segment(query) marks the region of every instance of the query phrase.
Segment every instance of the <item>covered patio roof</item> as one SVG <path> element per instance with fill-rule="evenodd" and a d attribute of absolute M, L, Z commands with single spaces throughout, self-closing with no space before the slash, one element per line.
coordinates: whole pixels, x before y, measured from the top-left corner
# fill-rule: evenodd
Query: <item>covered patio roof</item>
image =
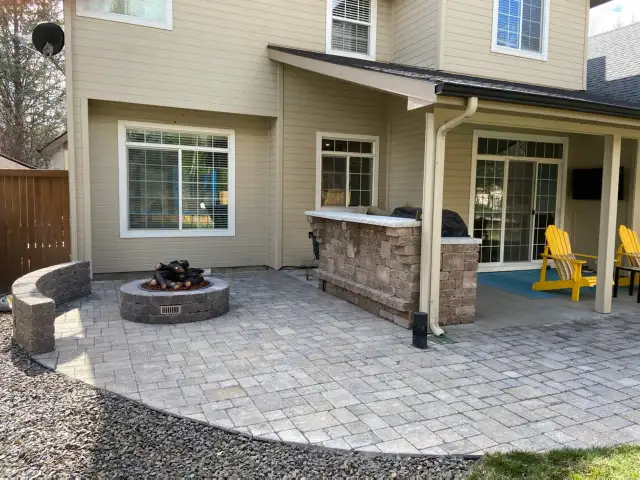
<path fill-rule="evenodd" d="M 270 58 L 277 61 L 357 83 L 362 83 L 362 75 L 358 80 L 352 73 L 349 77 L 345 74 L 331 74 L 331 68 L 341 67 L 344 72 L 362 70 L 378 74 L 385 74 L 387 78 L 398 77 L 423 82 L 425 89 L 421 89 L 416 85 L 412 86 L 420 93 L 407 95 L 429 101 L 429 89 L 433 86 L 434 100 L 437 95 L 456 97 L 476 97 L 480 100 L 504 102 L 539 107 L 547 107 L 588 113 L 609 115 L 636 119 L 640 118 L 640 104 L 621 101 L 583 91 L 547 87 L 466 75 L 455 74 L 437 70 L 413 67 L 404 65 L 371 61 L 279 46 L 269 45 Z M 390 83 L 386 89 L 383 84 L 380 89 L 399 94 Z M 300 63 L 300 59 L 308 60 L 304 65 Z"/>

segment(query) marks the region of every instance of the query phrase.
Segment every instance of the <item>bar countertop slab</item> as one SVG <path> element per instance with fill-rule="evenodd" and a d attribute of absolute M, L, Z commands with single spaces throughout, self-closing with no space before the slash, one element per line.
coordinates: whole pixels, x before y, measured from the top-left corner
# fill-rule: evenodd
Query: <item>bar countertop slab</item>
<path fill-rule="evenodd" d="M 386 216 L 369 215 L 365 214 L 339 211 L 331 211 L 306 211 L 305 215 L 312 217 L 320 218 L 337 221 L 365 224 L 393 228 L 413 228 L 421 226 L 421 222 L 410 219 Z"/>

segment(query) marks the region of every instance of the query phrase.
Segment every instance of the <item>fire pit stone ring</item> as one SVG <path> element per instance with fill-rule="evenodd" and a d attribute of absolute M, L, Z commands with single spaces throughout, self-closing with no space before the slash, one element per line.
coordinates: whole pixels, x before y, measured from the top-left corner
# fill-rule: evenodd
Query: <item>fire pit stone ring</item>
<path fill-rule="evenodd" d="M 207 277 L 203 279 L 211 284 L 207 287 L 194 290 L 183 290 L 179 291 L 167 290 L 154 291 L 142 289 L 141 285 L 147 280 L 138 280 L 127 283 L 120 287 L 119 297 L 120 313 L 123 319 L 139 323 L 162 324 L 174 324 L 208 320 L 223 315 L 229 311 L 229 284 L 224 280 L 212 277 Z"/>

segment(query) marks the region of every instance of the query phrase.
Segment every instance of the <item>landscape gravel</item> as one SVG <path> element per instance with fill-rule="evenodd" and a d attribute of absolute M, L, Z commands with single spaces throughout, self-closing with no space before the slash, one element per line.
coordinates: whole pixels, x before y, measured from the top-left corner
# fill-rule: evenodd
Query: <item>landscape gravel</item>
<path fill-rule="evenodd" d="M 224 431 L 192 420 L 170 416 L 109 392 L 103 391 L 48 370 L 31 360 L 11 342 L 11 316 L 0 313 L 0 478 L 69 477 L 132 478 L 136 477 L 253 479 L 258 478 L 297 479 L 382 479 L 392 478 L 421 479 L 465 479 L 476 460 L 459 457 L 422 457 L 371 455 L 330 450 L 257 440 Z"/>

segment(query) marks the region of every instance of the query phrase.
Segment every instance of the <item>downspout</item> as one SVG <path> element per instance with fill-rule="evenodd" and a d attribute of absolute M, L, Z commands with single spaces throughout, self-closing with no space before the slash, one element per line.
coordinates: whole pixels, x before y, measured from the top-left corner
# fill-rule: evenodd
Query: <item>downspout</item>
<path fill-rule="evenodd" d="M 444 181 L 444 169 L 446 136 L 448 132 L 471 117 L 477 112 L 478 104 L 478 97 L 468 97 L 467 106 L 463 113 L 440 126 L 435 135 L 435 155 L 433 201 L 431 240 L 431 269 L 429 274 L 433 275 L 430 287 L 429 321 L 431 332 L 437 336 L 442 336 L 444 332 L 439 324 L 439 297 L 440 283 L 439 279 L 441 248 L 442 210 Z M 439 278 L 433 278 L 436 274 Z"/>

